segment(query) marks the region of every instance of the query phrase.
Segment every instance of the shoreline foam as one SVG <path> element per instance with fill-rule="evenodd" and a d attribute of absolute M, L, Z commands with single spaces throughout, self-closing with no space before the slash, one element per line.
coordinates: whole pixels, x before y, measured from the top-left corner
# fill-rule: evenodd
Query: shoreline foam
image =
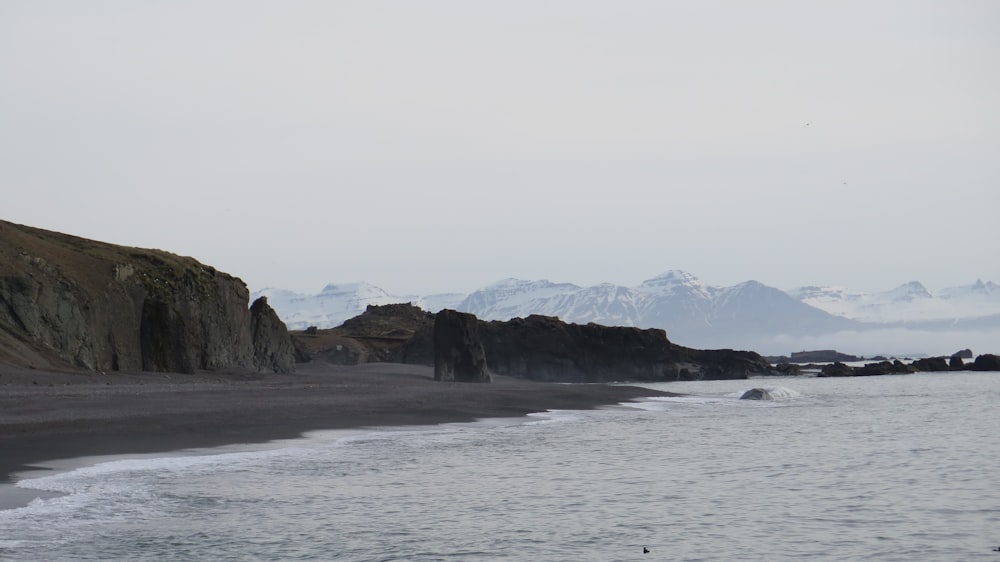
<path fill-rule="evenodd" d="M 138 455 L 243 444 L 261 444 L 276 440 L 298 438 L 307 431 L 429 425 L 489 418 L 516 417 L 549 410 L 568 409 L 584 410 L 666 393 L 645 388 L 598 384 L 552 384 L 502 377 L 489 384 L 436 382 L 430 367 L 394 364 L 369 364 L 350 367 L 308 364 L 299 366 L 300 373 L 291 375 L 229 373 L 186 375 L 156 373 L 96 375 L 32 372 L 23 373 L 0 372 L 0 484 L 10 484 L 12 475 L 36 468 L 41 461 L 112 455 Z"/>

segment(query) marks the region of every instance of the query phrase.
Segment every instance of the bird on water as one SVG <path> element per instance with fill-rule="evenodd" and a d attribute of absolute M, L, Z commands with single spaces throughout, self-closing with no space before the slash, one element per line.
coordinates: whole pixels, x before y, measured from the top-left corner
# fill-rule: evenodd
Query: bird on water
<path fill-rule="evenodd" d="M 644 547 L 643 548 L 643 553 L 645 554 L 647 554 L 651 551 L 648 548 Z"/>

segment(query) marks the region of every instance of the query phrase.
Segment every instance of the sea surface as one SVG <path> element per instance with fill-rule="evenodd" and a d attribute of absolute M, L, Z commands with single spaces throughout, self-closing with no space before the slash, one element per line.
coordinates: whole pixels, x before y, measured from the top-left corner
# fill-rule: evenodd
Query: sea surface
<path fill-rule="evenodd" d="M 62 494 L 33 500 L 27 507 L 0 511 L 0 560 L 55 560 L 615 561 L 619 560 L 668 561 L 800 560 L 1000 561 L 1000 477 L 1000 373 L 961 373 L 836 379 L 776 378 L 649 385 L 690 395 L 592 411 L 560 411 L 521 418 L 436 426 L 352 432 L 316 432 L 299 439 L 248 448 L 233 447 L 130 458 L 98 458 L 72 470 L 24 473 L 17 486 Z M 751 387 L 773 388 L 780 401 L 750 401 L 737 398 Z"/>

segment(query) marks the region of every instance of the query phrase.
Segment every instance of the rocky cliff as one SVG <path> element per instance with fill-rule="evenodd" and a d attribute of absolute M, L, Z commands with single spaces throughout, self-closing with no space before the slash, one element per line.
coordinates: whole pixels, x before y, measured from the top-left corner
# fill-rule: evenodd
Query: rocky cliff
<path fill-rule="evenodd" d="M 480 324 L 474 315 L 446 309 L 437 313 L 434 325 L 435 380 L 447 382 L 491 382 L 492 377 L 488 368 L 482 341 L 479 335 Z"/>
<path fill-rule="evenodd" d="M 13 365 L 46 369 L 82 369 L 94 371 L 166 371 L 186 373 L 233 368 L 268 369 L 282 372 L 292 367 L 290 338 L 277 316 L 261 307 L 257 314 L 259 330 L 254 331 L 246 285 L 239 279 L 192 259 L 161 251 L 119 246 L 0 221 L 0 361 Z"/>
<path fill-rule="evenodd" d="M 493 373 L 547 381 L 570 382 L 655 381 L 746 378 L 751 375 L 775 374 L 770 365 L 757 353 L 746 351 L 722 350 L 697 350 L 676 345 L 669 341 L 664 330 L 566 323 L 554 317 L 534 315 L 525 318 L 516 318 L 506 322 L 495 321 L 482 323 L 480 330 L 488 363 Z"/>
<path fill-rule="evenodd" d="M 343 326 L 327 330 L 315 329 L 293 333 L 301 358 L 344 364 L 378 361 L 393 361 L 434 366 L 441 352 L 452 356 L 460 346 L 467 345 L 473 354 L 478 341 L 482 346 L 489 371 L 496 374 L 537 380 L 571 382 L 642 381 L 743 378 L 753 375 L 777 374 L 763 358 L 754 352 L 726 350 L 698 350 L 672 344 L 663 330 L 566 323 L 554 317 L 535 315 L 503 322 L 476 320 L 478 328 L 464 331 L 462 339 L 435 346 L 435 325 L 438 317 L 406 303 L 380 306 L 372 305 L 361 315 L 345 322 Z"/>

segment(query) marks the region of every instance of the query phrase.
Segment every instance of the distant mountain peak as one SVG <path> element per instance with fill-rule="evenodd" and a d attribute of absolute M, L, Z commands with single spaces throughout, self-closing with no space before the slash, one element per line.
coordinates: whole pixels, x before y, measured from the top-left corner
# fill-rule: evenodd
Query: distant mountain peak
<path fill-rule="evenodd" d="M 886 292 L 884 295 L 894 301 L 910 301 L 918 299 L 928 299 L 933 297 L 923 284 L 918 281 L 911 281 L 901 285 L 896 288 Z"/>
<path fill-rule="evenodd" d="M 692 274 L 683 270 L 675 269 L 669 270 L 643 282 L 643 285 L 649 284 L 654 285 L 669 283 L 680 283 L 694 285 L 703 285 L 702 281 Z"/>

